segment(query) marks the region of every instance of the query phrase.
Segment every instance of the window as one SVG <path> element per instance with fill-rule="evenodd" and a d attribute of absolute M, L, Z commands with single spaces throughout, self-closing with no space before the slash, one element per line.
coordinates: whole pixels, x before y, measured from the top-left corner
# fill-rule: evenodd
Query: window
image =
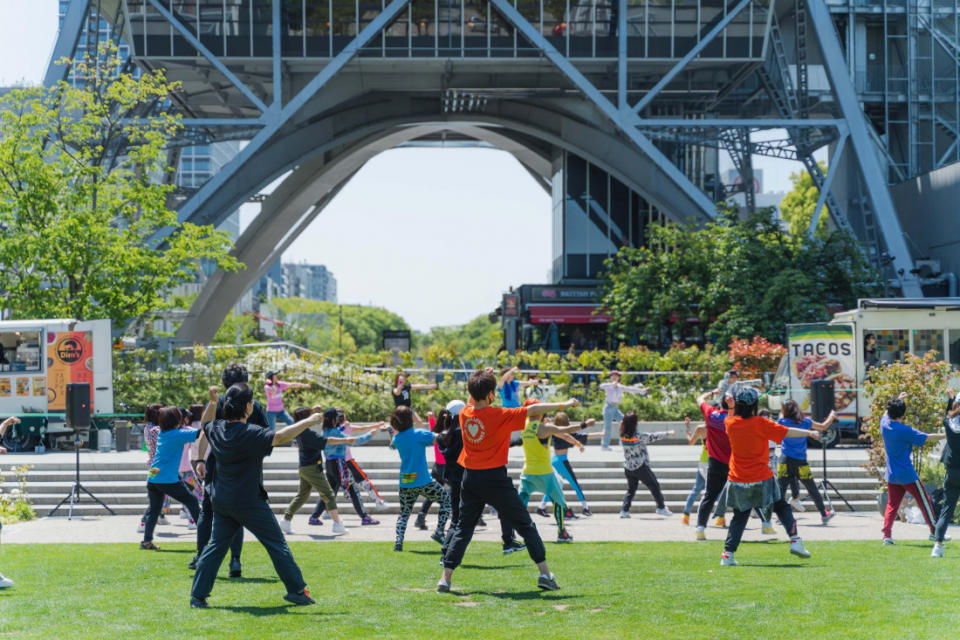
<path fill-rule="evenodd" d="M 865 333 L 873 333 L 877 339 L 876 351 L 879 362 L 884 363 L 889 363 L 900 361 L 909 350 L 909 335 L 907 330 L 865 330 Z"/>
<path fill-rule="evenodd" d="M 37 330 L 9 330 L 0 332 L 0 345 L 2 349 L 0 353 L 0 371 L 9 372 L 41 372 L 42 368 L 40 340 L 41 332 Z"/>
<path fill-rule="evenodd" d="M 933 330 L 913 330 L 913 346 L 912 353 L 919 356 L 923 356 L 928 351 L 932 349 L 937 352 L 937 358 L 944 358 L 943 337 L 943 329 L 935 329 Z"/>

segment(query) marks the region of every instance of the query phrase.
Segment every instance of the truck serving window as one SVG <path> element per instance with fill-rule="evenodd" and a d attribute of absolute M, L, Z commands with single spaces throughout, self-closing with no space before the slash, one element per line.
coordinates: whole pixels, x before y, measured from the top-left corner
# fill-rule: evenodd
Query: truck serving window
<path fill-rule="evenodd" d="M 42 333 L 38 330 L 7 330 L 0 332 L 0 372 L 42 372 L 40 339 Z"/>

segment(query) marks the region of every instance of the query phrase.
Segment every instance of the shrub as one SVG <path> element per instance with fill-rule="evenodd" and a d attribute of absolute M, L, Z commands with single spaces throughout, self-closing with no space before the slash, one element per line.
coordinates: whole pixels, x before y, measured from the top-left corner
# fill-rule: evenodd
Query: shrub
<path fill-rule="evenodd" d="M 4 474 L 0 470 L 0 522 L 6 523 L 31 520 L 36 517 L 27 489 L 27 474 L 33 465 L 22 465 L 10 468 L 16 477 L 17 487 L 6 491 L 3 487 L 5 481 Z"/>

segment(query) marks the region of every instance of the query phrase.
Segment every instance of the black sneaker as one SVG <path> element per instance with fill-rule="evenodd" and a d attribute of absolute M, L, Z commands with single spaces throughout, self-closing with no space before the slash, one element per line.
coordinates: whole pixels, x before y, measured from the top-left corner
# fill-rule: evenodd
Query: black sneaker
<path fill-rule="evenodd" d="M 399 542 L 395 542 L 394 549 L 392 549 L 396 552 L 402 552 L 403 548 L 403 544 Z"/>
<path fill-rule="evenodd" d="M 481 518 L 483 517 L 479 518 L 476 526 L 479 527 L 487 527 L 487 524 L 483 518 Z"/>
<path fill-rule="evenodd" d="M 582 510 L 582 515 L 586 517 L 592 517 L 593 513 L 592 512 L 588 506 L 584 506 Z"/>
<path fill-rule="evenodd" d="M 436 531 L 431 535 L 431 539 L 442 545 L 444 544 L 445 538 L 444 533 L 440 531 Z"/>
<path fill-rule="evenodd" d="M 541 516 L 544 517 L 549 518 L 550 514 L 547 512 L 545 508 L 541 507 L 537 507 L 536 509 L 536 513 Z"/>
<path fill-rule="evenodd" d="M 573 542 L 573 537 L 568 531 L 564 529 L 558 536 L 557 541 L 559 543 L 568 543 Z"/>
<path fill-rule="evenodd" d="M 546 591 L 550 591 L 559 590 L 560 588 L 555 579 L 555 575 L 551 574 L 548 576 L 541 574 L 538 579 L 538 583 L 537 586 L 541 589 Z"/>
<path fill-rule="evenodd" d="M 564 519 L 569 520 L 573 520 L 581 518 L 575 514 L 569 507 L 565 511 L 564 515 Z"/>
<path fill-rule="evenodd" d="M 229 578 L 242 578 L 242 568 L 241 563 L 238 558 L 234 558 L 230 560 L 229 569 Z"/>
<path fill-rule="evenodd" d="M 197 609 L 210 608 L 206 598 L 201 598 L 191 597 L 190 604 L 190 608 Z"/>
<path fill-rule="evenodd" d="M 284 600 L 298 606 L 305 606 L 315 604 L 315 600 L 311 598 L 308 590 L 304 589 L 301 593 L 288 593 L 284 595 Z"/>
<path fill-rule="evenodd" d="M 188 569 L 195 571 L 197 568 L 199 556 L 195 555 L 188 565 Z"/>
<path fill-rule="evenodd" d="M 427 530 L 428 528 L 426 524 L 425 520 L 426 516 L 422 513 L 417 516 L 415 523 L 415 528 L 422 530 Z"/>
<path fill-rule="evenodd" d="M 516 540 L 512 540 L 509 542 L 503 544 L 503 554 L 508 555 L 515 552 L 524 550 L 526 548 L 525 544 L 521 543 Z"/>

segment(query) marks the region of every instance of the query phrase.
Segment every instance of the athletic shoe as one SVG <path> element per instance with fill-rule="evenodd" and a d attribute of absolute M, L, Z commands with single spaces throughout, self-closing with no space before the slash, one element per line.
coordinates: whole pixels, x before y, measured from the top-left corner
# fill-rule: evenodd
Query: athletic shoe
<path fill-rule="evenodd" d="M 720 527 L 725 528 L 727 527 L 727 523 L 725 517 L 721 516 L 716 519 L 715 523 L 714 523 L 716 527 Z"/>
<path fill-rule="evenodd" d="M 160 549 L 151 541 L 145 541 L 140 543 L 140 550 L 153 550 L 157 551 Z"/>
<path fill-rule="evenodd" d="M 942 558 L 944 555 L 944 548 L 942 544 L 936 543 L 933 548 L 931 552 L 931 558 Z"/>
<path fill-rule="evenodd" d="M 705 531 L 704 527 L 698 526 L 696 528 L 695 540 L 700 541 L 706 541 Z"/>
<path fill-rule="evenodd" d="M 425 521 L 426 515 L 423 513 L 419 513 L 415 521 L 415 528 L 422 530 L 427 530 L 428 528 Z"/>
<path fill-rule="evenodd" d="M 443 580 L 439 580 L 437 584 L 436 589 L 437 593 L 443 594 L 444 593 L 449 593 L 451 589 L 451 584 Z"/>
<path fill-rule="evenodd" d="M 801 558 L 809 558 L 811 555 L 809 551 L 805 549 L 800 538 L 795 539 L 791 541 L 789 550 L 791 554 L 795 555 Z"/>
<path fill-rule="evenodd" d="M 442 531 L 433 531 L 435 532 L 431 535 L 431 539 L 438 543 L 442 545 L 445 539 L 444 535 Z"/>
<path fill-rule="evenodd" d="M 195 555 L 192 559 L 188 565 L 188 569 L 194 571 L 197 569 L 198 562 L 199 556 Z"/>
<path fill-rule="evenodd" d="M 582 515 L 586 517 L 592 517 L 593 513 L 592 512 L 588 506 L 584 506 L 582 510 Z"/>
<path fill-rule="evenodd" d="M 537 507 L 536 512 L 539 515 L 543 517 L 549 518 L 550 516 L 544 507 Z"/>
<path fill-rule="evenodd" d="M 375 510 L 380 511 L 387 509 L 390 505 L 388 503 L 382 500 L 377 500 L 374 505 Z"/>
<path fill-rule="evenodd" d="M 738 562 L 734 558 L 734 554 L 729 552 L 724 551 L 721 557 L 721 566 L 738 566 Z"/>
<path fill-rule="evenodd" d="M 823 526 L 827 524 L 836 514 L 836 512 L 831 510 L 827 510 L 821 518 Z"/>
<path fill-rule="evenodd" d="M 608 446 L 601 446 L 601 450 L 604 451 L 611 451 L 611 448 Z"/>
<path fill-rule="evenodd" d="M 137 529 L 137 533 L 144 533 L 145 531 L 145 522 L 141 521 L 138 526 Z"/>
<path fill-rule="evenodd" d="M 281 518 L 279 522 L 281 530 L 286 534 L 293 534 L 292 527 L 292 521 L 285 518 Z"/>
<path fill-rule="evenodd" d="M 669 508 L 665 506 L 665 507 L 656 509 L 656 514 L 663 516 L 668 516 L 673 515 L 673 512 L 669 510 Z"/>
<path fill-rule="evenodd" d="M 206 598 L 199 598 L 191 597 L 190 604 L 190 608 L 195 609 L 201 609 L 210 608 Z"/>
<path fill-rule="evenodd" d="M 324 511 L 321 515 L 321 518 L 324 519 L 332 519 L 332 517 L 329 513 L 328 511 Z"/>
<path fill-rule="evenodd" d="M 310 525 L 317 526 L 323 525 L 322 519 L 314 517 L 310 517 L 308 520 L 308 524 Z"/>
<path fill-rule="evenodd" d="M 621 510 L 619 515 L 621 519 L 627 519 L 631 518 L 630 512 Z"/>
<path fill-rule="evenodd" d="M 935 534 L 930 534 L 928 539 L 933 542 L 936 542 L 936 538 Z M 952 540 L 951 536 L 947 535 L 944 535 L 943 543 Z"/>
<path fill-rule="evenodd" d="M 403 548 L 403 546 L 401 542 L 395 542 L 395 544 L 393 550 L 396 552 L 402 552 Z"/>
<path fill-rule="evenodd" d="M 690 523 L 690 514 L 683 514 L 681 520 L 682 525 L 688 526 Z"/>
<path fill-rule="evenodd" d="M 579 519 L 581 517 L 574 514 L 574 513 L 571 508 L 567 508 L 564 513 L 564 519 L 571 520 Z"/>
<path fill-rule="evenodd" d="M 335 534 L 344 534 L 348 532 L 345 526 L 342 522 L 334 522 L 332 532 Z"/>
<path fill-rule="evenodd" d="M 487 524 L 483 518 L 481 518 L 483 517 L 479 518 L 476 526 L 479 527 L 487 527 Z"/>
<path fill-rule="evenodd" d="M 895 544 L 895 541 L 890 537 L 884 537 L 883 540 L 882 544 L 885 546 L 890 546 Z"/>
<path fill-rule="evenodd" d="M 799 512 L 803 512 L 804 508 L 799 499 L 797 498 L 792 498 L 789 503 L 793 511 Z"/>
<path fill-rule="evenodd" d="M 164 515 L 162 515 L 158 518 L 157 523 L 159 525 L 169 525 L 168 521 Z"/>
<path fill-rule="evenodd" d="M 559 543 L 566 543 L 573 542 L 573 537 L 568 531 L 564 529 L 558 536 L 557 541 Z"/>
<path fill-rule="evenodd" d="M 315 604 L 315 600 L 311 598 L 308 590 L 304 589 L 301 593 L 288 593 L 283 596 L 285 600 L 297 606 L 303 606 Z"/>
<path fill-rule="evenodd" d="M 361 525 L 376 525 L 380 524 L 380 521 L 374 519 L 368 515 L 364 515 L 361 520 Z"/>
<path fill-rule="evenodd" d="M 188 530 L 195 530 L 197 529 L 197 525 L 195 521 L 191 520 L 190 519 L 187 526 Z"/>
<path fill-rule="evenodd" d="M 525 544 L 521 543 L 514 539 L 508 543 L 504 543 L 502 551 L 504 555 L 508 555 L 517 551 L 521 551 L 526 548 Z"/>
<path fill-rule="evenodd" d="M 180 509 L 179 512 L 179 519 L 183 520 L 184 519 L 188 519 L 189 517 L 187 512 L 186 509 Z"/>
<path fill-rule="evenodd" d="M 775 535 L 776 531 L 771 523 L 764 523 L 762 526 L 762 534 L 769 535 Z"/>
<path fill-rule="evenodd" d="M 540 574 L 537 585 L 540 589 L 547 591 L 552 591 L 559 590 L 560 588 L 555 579 L 555 575 L 551 573 L 550 575 Z"/>
<path fill-rule="evenodd" d="M 242 566 L 240 561 L 236 558 L 232 558 L 229 565 L 229 578 L 242 578 Z"/>
<path fill-rule="evenodd" d="M 14 586 L 14 581 L 0 574 L 0 588 L 8 588 Z"/>

